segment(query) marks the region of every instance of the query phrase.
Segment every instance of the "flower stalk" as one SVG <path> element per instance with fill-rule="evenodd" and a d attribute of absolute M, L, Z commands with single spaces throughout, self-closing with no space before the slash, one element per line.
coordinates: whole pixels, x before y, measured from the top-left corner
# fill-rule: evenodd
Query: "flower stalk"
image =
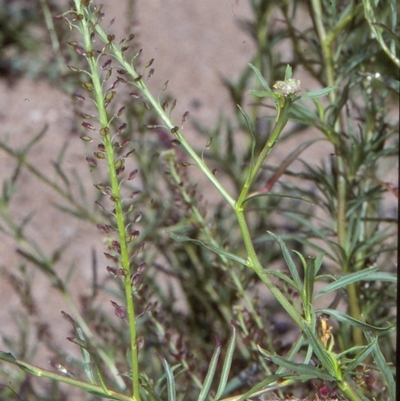
<path fill-rule="evenodd" d="M 111 198 L 114 204 L 118 236 L 119 236 L 120 262 L 123 272 L 127 318 L 129 326 L 130 340 L 130 350 L 132 373 L 132 392 L 134 401 L 140 401 L 139 382 L 139 370 L 137 340 L 137 334 L 135 310 L 132 291 L 131 274 L 131 270 L 127 244 L 127 236 L 121 197 L 120 186 L 117 175 L 116 157 L 115 156 L 113 142 L 110 132 L 110 120 L 106 110 L 107 102 L 107 98 L 104 92 L 99 71 L 99 56 L 97 57 L 92 45 L 92 27 L 89 26 L 89 21 L 94 17 L 88 13 L 88 9 L 83 6 L 81 1 L 75 0 L 75 4 L 77 15 L 84 15 L 83 18 L 79 18 L 80 30 L 84 43 L 85 56 L 89 66 L 89 74 L 93 88 L 95 103 L 99 117 L 98 118 L 101 128 L 100 133 L 102 137 L 102 143 L 104 146 L 110 182 L 111 192 Z M 98 24 L 94 22 L 95 28 Z"/>

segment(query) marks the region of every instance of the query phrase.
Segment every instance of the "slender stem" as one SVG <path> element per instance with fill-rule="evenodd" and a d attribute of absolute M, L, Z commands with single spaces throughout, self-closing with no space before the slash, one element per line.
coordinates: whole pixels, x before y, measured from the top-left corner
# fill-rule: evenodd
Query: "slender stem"
<path fill-rule="evenodd" d="M 279 109 L 279 117 L 276 123 L 273 131 L 270 138 L 266 143 L 264 147 L 258 157 L 255 164 L 251 169 L 243 188 L 236 203 L 235 208 L 239 209 L 242 208 L 249 191 L 253 182 L 266 158 L 269 154 L 276 143 L 283 129 L 287 123 L 289 118 L 289 113 L 291 104 L 291 100 L 289 98 L 285 98 L 283 107 Z"/>
<path fill-rule="evenodd" d="M 337 232 L 339 244 L 343 250 L 344 256 L 342 263 L 343 272 L 347 273 L 349 269 L 349 251 L 348 247 L 346 210 L 347 206 L 347 188 L 345 166 L 345 161 L 341 153 L 340 145 L 335 145 L 337 176 Z M 334 70 L 333 51 L 332 47 L 334 36 L 327 36 L 323 22 L 323 14 L 321 0 L 311 0 L 314 23 L 320 40 L 322 52 L 323 64 L 328 86 L 334 86 L 336 81 Z M 359 320 L 361 316 L 356 287 L 354 282 L 347 287 L 349 310 L 350 315 Z M 355 345 L 360 345 L 364 344 L 362 330 L 357 327 L 352 327 L 353 338 Z M 340 113 L 339 119 L 335 121 L 334 130 L 337 133 L 342 131 L 344 124 L 342 115 Z M 330 104 L 336 104 L 336 91 L 329 92 Z M 350 19 L 345 22 L 349 23 Z M 340 32 L 336 31 L 337 35 Z"/>
<path fill-rule="evenodd" d="M 349 401 L 362 401 L 362 399 L 360 397 L 349 383 L 345 380 L 338 382 L 338 386 L 342 392 L 346 396 Z"/>
<path fill-rule="evenodd" d="M 241 231 L 248 256 L 248 266 L 252 269 L 271 292 L 277 300 L 292 318 L 297 325 L 303 329 L 303 325 L 301 317 L 293 306 L 281 292 L 277 286 L 273 283 L 259 261 L 255 250 L 252 241 L 248 226 L 244 214 L 243 209 L 235 209 L 235 212 Z"/>
<path fill-rule="evenodd" d="M 132 374 L 132 390 L 133 396 L 136 401 L 140 401 L 139 382 L 139 371 L 135 311 L 132 292 L 130 265 L 129 257 L 126 239 L 126 230 L 119 184 L 117 174 L 113 143 L 108 129 L 110 124 L 106 109 L 105 97 L 99 71 L 98 61 L 98 57 L 86 57 L 90 69 L 96 106 L 98 111 L 100 124 L 106 133 L 103 137 L 103 144 L 105 148 L 106 156 L 111 187 L 112 199 L 114 203 L 120 249 L 120 262 L 124 272 L 124 286 L 130 336 L 130 343 Z M 84 15 L 80 22 L 81 24 L 81 32 L 84 40 L 85 52 L 91 54 L 93 49 L 92 45 L 91 30 L 89 26 L 89 22 L 91 17 L 87 9 L 82 9 L 81 1 L 75 0 L 78 13 Z"/>
<path fill-rule="evenodd" d="M 124 395 L 114 391 L 102 388 L 98 385 L 63 375 L 47 370 L 17 359 L 9 360 L 7 358 L 6 362 L 12 363 L 30 374 L 34 375 L 38 377 L 44 377 L 61 383 L 65 383 L 73 386 L 79 388 L 83 389 L 90 392 L 100 394 L 107 398 L 120 401 L 133 401 L 132 397 Z"/>

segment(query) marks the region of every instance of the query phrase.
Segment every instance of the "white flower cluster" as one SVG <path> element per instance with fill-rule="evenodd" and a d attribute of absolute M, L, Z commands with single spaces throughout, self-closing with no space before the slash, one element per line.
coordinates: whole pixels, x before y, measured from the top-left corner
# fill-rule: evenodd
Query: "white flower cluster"
<path fill-rule="evenodd" d="M 299 80 L 292 79 L 288 79 L 284 81 L 277 81 L 273 86 L 273 88 L 281 92 L 281 94 L 285 97 L 290 97 L 292 98 L 298 95 L 301 90 L 301 81 Z"/>

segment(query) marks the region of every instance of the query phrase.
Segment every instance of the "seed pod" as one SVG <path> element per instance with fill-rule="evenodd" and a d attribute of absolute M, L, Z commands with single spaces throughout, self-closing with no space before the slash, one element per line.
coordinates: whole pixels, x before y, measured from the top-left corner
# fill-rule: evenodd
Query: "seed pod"
<path fill-rule="evenodd" d="M 182 120 L 182 124 L 188 119 L 190 114 L 189 111 L 186 111 L 183 115 Z"/>
<path fill-rule="evenodd" d="M 74 50 L 75 50 L 77 54 L 82 55 L 86 55 L 86 53 L 84 49 L 82 47 L 78 45 L 76 45 L 75 47 L 74 45 Z"/>
<path fill-rule="evenodd" d="M 124 165 L 124 161 L 125 163 L 124 159 L 120 159 L 116 161 L 115 164 L 115 169 L 117 170 L 121 169 Z"/>
<path fill-rule="evenodd" d="M 83 136 L 80 136 L 80 140 L 81 139 L 86 142 L 92 142 L 93 140 L 94 139 L 90 137 L 85 135 L 81 135 Z"/>
<path fill-rule="evenodd" d="M 106 258 L 115 262 L 118 262 L 118 258 L 117 257 L 105 252 L 104 253 L 104 254 Z"/>
<path fill-rule="evenodd" d="M 92 83 L 90 82 L 85 82 L 87 83 L 82 83 L 82 87 L 85 89 L 90 91 L 93 90 L 93 86 L 94 87 Z"/>
<path fill-rule="evenodd" d="M 89 129 L 90 130 L 95 131 L 95 130 L 94 126 L 87 122 L 82 122 L 82 124 L 81 124 L 85 129 Z"/>
<path fill-rule="evenodd" d="M 110 60 L 109 58 L 101 67 L 101 69 L 106 69 L 110 67 L 112 62 L 111 58 Z"/>
<path fill-rule="evenodd" d="M 104 233 L 108 233 L 109 231 L 106 225 L 97 224 L 97 227 L 100 232 Z"/>
<path fill-rule="evenodd" d="M 100 152 L 94 152 L 94 154 L 93 154 L 95 158 L 102 160 L 103 160 L 107 157 L 106 156 L 104 153 Z"/>
<path fill-rule="evenodd" d="M 83 96 L 79 94 L 74 94 L 73 96 L 79 100 L 84 101 L 87 99 Z"/>
<path fill-rule="evenodd" d="M 128 180 L 132 180 L 136 177 L 138 173 L 138 169 L 134 169 L 129 175 L 127 179 Z"/>
<path fill-rule="evenodd" d="M 126 129 L 127 125 L 126 123 L 123 123 L 118 129 L 116 133 L 119 134 L 121 134 Z"/>
<path fill-rule="evenodd" d="M 136 223 L 140 222 L 143 216 L 143 214 L 144 213 L 140 212 L 134 217 L 133 222 Z"/>
<path fill-rule="evenodd" d="M 71 71 L 76 72 L 80 72 L 81 70 L 75 67 L 69 65 L 67 66 Z"/>
<path fill-rule="evenodd" d="M 138 191 L 134 191 L 127 197 L 130 199 L 134 199 L 138 197 L 141 193 L 141 191 L 137 190 Z"/>
<path fill-rule="evenodd" d="M 126 107 L 124 106 L 120 108 L 116 114 L 117 117 L 120 117 L 124 114 Z"/>
<path fill-rule="evenodd" d="M 113 267 L 109 266 L 106 267 L 107 272 L 111 274 L 115 277 L 117 276 L 117 269 Z"/>
<path fill-rule="evenodd" d="M 109 129 L 108 127 L 104 127 L 100 129 L 100 135 L 104 137 L 108 135 L 109 135 Z"/>
<path fill-rule="evenodd" d="M 86 157 L 86 160 L 90 166 L 91 167 L 95 168 L 96 166 L 97 168 L 97 163 L 95 159 L 88 157 Z"/>

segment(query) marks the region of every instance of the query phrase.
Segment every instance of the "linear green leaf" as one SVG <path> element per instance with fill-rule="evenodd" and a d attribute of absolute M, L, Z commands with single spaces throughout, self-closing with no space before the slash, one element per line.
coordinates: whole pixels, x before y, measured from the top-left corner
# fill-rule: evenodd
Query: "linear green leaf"
<path fill-rule="evenodd" d="M 297 378 L 297 375 L 289 374 L 276 374 L 268 377 L 260 382 L 252 388 L 252 389 L 238 397 L 233 399 L 232 401 L 243 401 L 248 399 L 251 397 L 255 397 L 264 393 L 265 391 L 265 387 L 269 386 L 269 385 L 274 383 L 279 380 L 286 379 L 293 379 Z M 281 383 L 279 387 L 284 387 Z"/>
<path fill-rule="evenodd" d="M 292 276 L 296 285 L 296 289 L 300 292 L 302 292 L 303 288 L 303 286 L 295 264 L 290 254 L 290 253 L 282 239 L 271 232 L 267 231 L 279 244 L 283 254 L 284 258 Z"/>
<path fill-rule="evenodd" d="M 206 377 L 204 381 L 203 386 L 198 397 L 197 401 L 204 401 L 206 398 L 209 392 L 215 373 L 219 357 L 221 350 L 221 348 L 218 344 L 212 356 Z"/>
<path fill-rule="evenodd" d="M 303 301 L 303 308 L 307 319 L 310 315 L 310 309 L 312 304 L 312 300 L 314 288 L 315 276 L 315 259 L 310 257 L 305 268 L 304 283 L 304 288 L 302 297 Z"/>
<path fill-rule="evenodd" d="M 382 373 L 384 379 L 388 385 L 390 395 L 392 400 L 396 400 L 396 383 L 393 375 L 379 347 L 378 347 L 376 343 L 373 352 L 374 359 L 379 369 Z M 365 335 L 369 343 L 372 343 L 374 340 L 373 336 L 369 333 L 365 331 Z"/>
<path fill-rule="evenodd" d="M 336 310 L 330 309 L 326 309 L 322 308 L 316 310 L 316 313 L 320 313 L 327 314 L 333 317 L 338 321 L 349 324 L 349 325 L 361 328 L 363 330 L 370 330 L 377 331 L 381 333 L 387 333 L 393 330 L 395 328 L 392 326 L 388 326 L 383 328 L 370 325 L 353 318 L 347 314 Z"/>
<path fill-rule="evenodd" d="M 325 88 L 313 91 L 307 92 L 299 97 L 299 99 L 311 99 L 321 97 L 326 95 L 330 92 L 335 89 L 335 86 L 330 86 Z"/>
<path fill-rule="evenodd" d="M 351 273 L 343 276 L 334 282 L 329 284 L 319 291 L 316 295 L 314 299 L 316 299 L 322 295 L 332 291 L 335 291 L 342 288 L 347 286 L 352 283 L 367 279 L 369 275 L 373 274 L 377 271 L 377 267 L 369 267 L 371 268 L 364 269 L 360 271 L 355 273 Z"/>
<path fill-rule="evenodd" d="M 249 66 L 255 73 L 262 86 L 269 92 L 273 92 L 272 91 L 268 84 L 264 78 L 261 73 L 255 66 L 250 63 L 248 63 Z"/>
<path fill-rule="evenodd" d="M 229 341 L 228 347 L 223 366 L 220 380 L 218 388 L 214 400 L 218 400 L 222 395 L 226 386 L 226 385 L 230 371 L 233 355 L 235 349 L 236 337 L 236 329 L 234 325 L 231 325 L 232 329 L 232 335 Z"/>
<path fill-rule="evenodd" d="M 247 262 L 242 258 L 223 249 L 212 245 L 211 244 L 207 244 L 199 240 L 188 237 L 183 235 L 177 234 L 173 232 L 167 232 L 168 235 L 173 239 L 179 242 L 191 242 L 196 243 L 220 255 L 232 260 L 245 266 L 247 266 Z"/>
<path fill-rule="evenodd" d="M 165 371 L 167 384 L 167 393 L 168 401 L 176 401 L 176 396 L 175 381 L 173 373 L 168 363 L 164 358 L 160 356 L 161 361 L 163 365 Z"/>
<path fill-rule="evenodd" d="M 318 378 L 322 380 L 332 381 L 336 379 L 325 371 L 314 366 L 306 364 L 299 363 L 295 363 L 279 356 L 279 355 L 272 354 L 258 346 L 258 349 L 262 355 L 269 359 L 277 365 L 284 368 L 300 374 L 308 380 Z"/>
<path fill-rule="evenodd" d="M 282 272 L 276 270 L 266 269 L 265 272 L 267 272 L 267 273 L 277 277 L 289 284 L 289 285 L 295 289 L 297 288 L 293 280 Z"/>
<path fill-rule="evenodd" d="M 345 377 L 348 373 L 349 374 L 363 362 L 365 358 L 373 352 L 378 343 L 377 338 L 375 338 L 369 345 L 365 346 L 363 350 L 358 354 L 357 354 L 356 358 L 349 363 L 343 373 Z"/>

